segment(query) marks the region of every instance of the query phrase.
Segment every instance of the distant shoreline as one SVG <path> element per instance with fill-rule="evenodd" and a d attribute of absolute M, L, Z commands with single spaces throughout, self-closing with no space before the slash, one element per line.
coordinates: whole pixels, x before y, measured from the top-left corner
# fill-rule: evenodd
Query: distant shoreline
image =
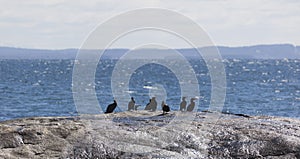
<path fill-rule="evenodd" d="M 269 45 L 263 45 L 243 46 L 239 47 L 217 46 L 217 47 L 222 57 L 226 59 L 232 58 L 253 59 L 282 59 L 286 58 L 291 59 L 300 59 L 300 46 L 295 46 L 291 44 L 271 44 Z M 36 49 L 19 48 L 9 47 L 0 47 L 0 59 L 75 59 L 78 51 L 78 49 L 58 49 L 60 50 Z M 130 50 L 128 49 L 124 49 L 109 49 L 104 52 L 103 58 L 113 59 L 117 59 Z M 195 48 L 181 48 L 176 49 L 176 51 L 180 52 L 183 56 L 188 57 L 192 57 L 199 56 Z M 142 52 L 149 52 L 153 51 L 158 52 L 158 51 L 162 53 L 169 50 L 153 49 L 145 49 L 141 50 L 135 50 Z M 104 50 L 80 50 L 82 51 L 86 51 L 90 53 L 97 53 Z M 206 50 L 212 47 L 204 47 L 199 50 Z"/>

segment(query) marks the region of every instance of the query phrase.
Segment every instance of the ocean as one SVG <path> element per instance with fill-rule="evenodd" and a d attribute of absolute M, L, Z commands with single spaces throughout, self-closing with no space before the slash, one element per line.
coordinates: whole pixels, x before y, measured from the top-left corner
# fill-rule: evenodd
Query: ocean
<path fill-rule="evenodd" d="M 6 60 L 2 59 L 0 62 L 0 121 L 18 118 L 40 116 L 74 116 L 78 115 L 73 99 L 72 86 L 72 73 L 75 60 Z M 280 116 L 296 118 L 300 118 L 300 60 L 293 59 L 271 60 L 243 59 L 229 59 L 223 61 L 225 67 L 226 77 L 226 95 L 223 112 L 253 115 L 261 115 Z M 142 110 L 149 101 L 149 93 L 155 87 L 160 86 L 164 88 L 166 98 L 166 102 L 171 108 L 171 110 L 178 110 L 181 99 L 181 94 L 179 82 L 174 73 L 169 69 L 161 65 L 153 63 L 145 65 L 137 69 L 131 76 L 129 83 L 129 91 L 130 95 L 135 97 L 136 103 L 142 105 L 138 108 Z M 111 78 L 113 70 L 117 60 L 109 59 L 101 59 L 98 65 L 95 76 L 95 87 L 100 111 L 104 110 L 108 104 L 112 103 L 114 98 L 112 93 L 111 84 Z M 209 110 L 209 106 L 211 97 L 211 77 L 204 61 L 195 59 L 188 59 L 191 65 L 198 81 L 197 85 L 200 91 L 198 105 L 198 111 Z M 161 101 L 157 101 L 159 110 Z M 122 111 L 119 107 L 115 111 Z"/>

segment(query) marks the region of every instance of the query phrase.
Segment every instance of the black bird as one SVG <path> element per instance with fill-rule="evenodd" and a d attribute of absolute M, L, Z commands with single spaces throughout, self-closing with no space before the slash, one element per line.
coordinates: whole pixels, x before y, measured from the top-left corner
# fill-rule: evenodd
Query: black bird
<path fill-rule="evenodd" d="M 128 111 L 133 110 L 135 110 L 135 101 L 133 97 L 131 97 L 131 100 L 128 104 Z"/>
<path fill-rule="evenodd" d="M 186 109 L 187 102 L 185 101 L 186 97 L 182 97 L 182 102 L 180 104 L 180 111 L 185 111 Z"/>
<path fill-rule="evenodd" d="M 166 113 L 170 111 L 170 107 L 163 102 L 165 101 L 162 101 L 161 107 L 162 105 L 163 114 L 165 114 L 165 111 Z"/>
<path fill-rule="evenodd" d="M 149 104 L 148 102 L 144 110 L 151 110 L 150 103 L 151 103 L 151 99 L 149 99 Z"/>
<path fill-rule="evenodd" d="M 157 102 L 155 98 L 157 97 L 152 97 L 151 101 L 149 105 L 151 111 L 156 111 L 157 107 Z"/>
<path fill-rule="evenodd" d="M 192 112 L 195 106 L 195 101 L 194 103 L 195 98 L 191 98 L 190 101 L 190 103 L 187 108 L 187 111 Z"/>
<path fill-rule="evenodd" d="M 115 99 L 114 102 L 114 103 L 108 105 L 105 113 L 112 113 L 117 106 L 117 103 Z"/>

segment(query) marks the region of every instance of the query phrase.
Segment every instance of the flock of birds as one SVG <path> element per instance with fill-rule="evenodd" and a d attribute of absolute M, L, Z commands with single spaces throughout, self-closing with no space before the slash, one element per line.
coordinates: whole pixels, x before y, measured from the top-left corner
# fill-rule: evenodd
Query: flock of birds
<path fill-rule="evenodd" d="M 192 98 L 190 99 L 190 103 L 187 107 L 186 97 L 182 97 L 182 100 L 180 104 L 180 111 L 186 111 L 191 112 L 194 110 L 195 104 L 194 100 L 197 98 Z M 149 101 L 149 102 L 146 106 L 144 110 L 155 111 L 157 110 L 157 102 L 155 97 L 152 97 Z M 140 105 L 136 105 L 136 103 L 133 97 L 131 97 L 131 99 L 128 104 L 128 111 L 137 110 Z M 105 113 L 112 113 L 115 109 L 117 106 L 117 102 L 115 99 L 113 103 L 108 105 Z M 162 101 L 161 106 L 161 107 L 163 111 L 163 115 L 169 112 L 170 112 L 170 107 L 164 102 L 166 101 Z"/>

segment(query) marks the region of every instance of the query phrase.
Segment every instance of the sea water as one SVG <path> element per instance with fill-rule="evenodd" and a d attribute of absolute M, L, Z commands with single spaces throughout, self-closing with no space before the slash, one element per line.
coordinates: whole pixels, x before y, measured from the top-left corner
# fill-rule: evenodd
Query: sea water
<path fill-rule="evenodd" d="M 73 99 L 72 84 L 72 73 L 75 60 L 0 60 L 0 120 L 7 120 L 15 118 L 38 116 L 71 116 L 78 115 Z M 232 113 L 236 113 L 254 115 L 263 115 L 280 116 L 300 118 L 300 60 L 271 60 L 239 59 L 222 60 L 225 68 L 226 78 L 226 96 L 224 106 L 222 111 Z M 158 64 L 153 63 L 138 67 L 130 77 L 128 92 L 130 96 L 134 96 L 137 104 L 142 105 L 137 109 L 143 109 L 149 101 L 149 93 L 154 88 L 158 86 L 162 87 L 165 95 L 166 102 L 171 108 L 171 110 L 178 110 L 181 99 L 181 90 L 179 82 L 175 74 L 170 69 Z M 112 82 L 111 77 L 117 60 L 107 59 L 103 59 L 99 61 L 95 76 L 95 82 L 93 83 L 99 105 L 99 112 L 102 112 L 108 104 L 112 103 L 114 97 L 112 91 Z M 198 81 L 195 86 L 199 87 L 200 92 L 198 96 L 198 111 L 210 110 L 211 90 L 212 86 L 210 74 L 204 60 L 190 59 L 189 60 Z M 161 101 L 157 101 L 159 110 Z M 124 111 L 117 107 L 116 111 Z"/>

